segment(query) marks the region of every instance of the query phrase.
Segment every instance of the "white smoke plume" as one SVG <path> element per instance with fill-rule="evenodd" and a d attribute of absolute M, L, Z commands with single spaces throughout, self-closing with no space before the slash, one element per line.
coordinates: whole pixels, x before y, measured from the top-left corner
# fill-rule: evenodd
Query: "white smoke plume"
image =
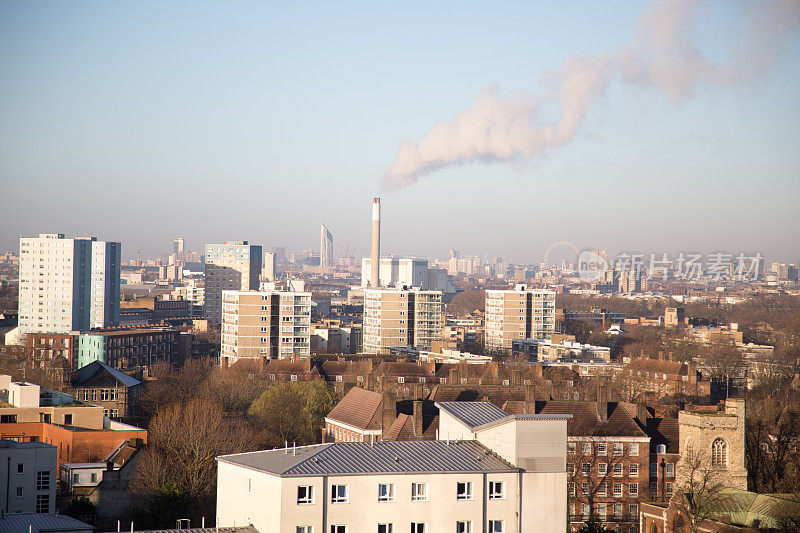
<path fill-rule="evenodd" d="M 674 103 L 691 97 L 698 86 L 723 87 L 752 80 L 778 60 L 788 38 L 800 25 L 800 0 L 775 0 L 746 2 L 743 7 L 745 24 L 729 62 L 717 66 L 692 43 L 696 13 L 701 4 L 700 0 L 657 0 L 648 6 L 639 18 L 631 43 L 620 50 L 598 57 L 568 57 L 557 71 L 547 77 L 556 87 L 541 96 L 528 93 L 516 93 L 503 96 L 498 86 L 490 84 L 478 94 L 471 107 L 463 111 L 452 121 L 444 121 L 433 127 L 418 143 L 407 141 L 401 142 L 396 160 L 384 174 L 382 185 L 389 192 L 398 191 L 414 183 L 420 178 L 443 168 L 478 162 L 493 163 L 510 163 L 529 160 L 549 149 L 566 144 L 573 139 L 590 108 L 602 95 L 608 85 L 617 77 L 627 83 L 664 91 Z M 553 105 L 560 110 L 556 120 L 549 117 Z"/>

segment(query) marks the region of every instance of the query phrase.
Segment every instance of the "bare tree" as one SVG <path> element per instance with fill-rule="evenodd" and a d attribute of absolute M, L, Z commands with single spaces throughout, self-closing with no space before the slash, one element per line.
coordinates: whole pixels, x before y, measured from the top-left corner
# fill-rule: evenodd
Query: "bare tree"
<path fill-rule="evenodd" d="M 724 382 L 726 386 L 726 399 L 731 380 L 738 378 L 746 367 L 746 363 L 743 355 L 732 342 L 719 341 L 710 344 L 704 357 L 706 363 L 711 373 L 711 377 L 716 380 Z"/>
<path fill-rule="evenodd" d="M 615 468 L 619 477 L 624 474 L 621 471 L 623 455 L 614 455 L 610 445 L 602 441 L 597 441 L 587 438 L 568 441 L 568 509 L 574 504 L 588 507 L 589 513 L 577 513 L 571 518 L 571 522 L 588 520 L 598 515 L 598 506 L 613 498 L 613 483 Z"/>
<path fill-rule="evenodd" d="M 684 459 L 680 464 L 680 480 L 678 489 L 673 497 L 671 502 L 685 522 L 690 533 L 698 533 L 703 522 L 710 519 L 714 519 L 719 513 L 721 507 L 729 496 L 723 490 L 719 470 L 711 466 L 708 461 L 703 460 L 702 454 L 689 451 Z"/>

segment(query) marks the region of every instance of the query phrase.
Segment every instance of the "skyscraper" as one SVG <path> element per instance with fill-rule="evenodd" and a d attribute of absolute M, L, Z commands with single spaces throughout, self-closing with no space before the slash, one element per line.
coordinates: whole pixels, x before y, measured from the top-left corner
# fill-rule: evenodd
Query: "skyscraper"
<path fill-rule="evenodd" d="M 60 333 L 112 326 L 119 322 L 121 243 L 98 241 L 96 237 L 67 239 L 63 234 L 40 234 L 38 238 L 20 238 L 19 330 L 21 334 L 44 332 Z"/>
<path fill-rule="evenodd" d="M 222 308 L 222 290 L 259 290 L 262 265 L 262 247 L 258 245 L 249 245 L 247 241 L 231 241 L 219 244 L 205 244 L 205 291 L 204 314 L 209 321 L 214 324 L 219 324 L 221 320 Z"/>
<path fill-rule="evenodd" d="M 181 236 L 173 240 L 173 252 L 178 259 L 182 260 L 185 249 L 184 246 L 184 240 Z"/>
<path fill-rule="evenodd" d="M 320 266 L 324 268 L 330 268 L 334 266 L 334 251 L 333 238 L 331 233 L 324 224 L 321 224 L 320 251 Z"/>
<path fill-rule="evenodd" d="M 367 354 L 388 354 L 392 347 L 412 346 L 430 350 L 433 341 L 441 339 L 443 321 L 442 302 L 442 292 L 401 288 L 369 289 L 364 290 L 363 351 Z"/>

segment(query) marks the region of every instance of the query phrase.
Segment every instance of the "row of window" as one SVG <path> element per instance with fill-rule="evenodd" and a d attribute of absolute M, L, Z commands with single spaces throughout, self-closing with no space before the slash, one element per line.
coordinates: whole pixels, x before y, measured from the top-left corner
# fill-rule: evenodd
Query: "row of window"
<path fill-rule="evenodd" d="M 379 483 L 377 489 L 377 502 L 395 502 L 395 483 Z M 349 486 L 342 484 L 332 484 L 331 489 L 331 503 L 349 503 Z M 297 486 L 297 505 L 314 504 L 314 486 Z M 428 483 L 411 483 L 411 501 L 428 501 Z M 473 500 L 473 489 L 472 482 L 456 482 L 456 500 Z M 503 481 L 490 481 L 488 495 L 489 500 L 497 500 L 505 498 Z"/>
<path fill-rule="evenodd" d="M 612 475 L 615 477 L 622 477 L 624 474 L 624 465 L 621 463 L 614 463 L 612 466 Z M 630 463 L 628 466 L 628 475 L 631 477 L 639 477 L 639 463 Z M 592 465 L 589 463 L 581 463 L 581 475 L 589 477 L 592 473 Z M 597 463 L 597 474 L 604 477 L 608 472 L 608 466 L 606 462 Z M 569 475 L 574 475 L 574 465 L 568 462 L 567 467 L 567 471 Z"/>
<path fill-rule="evenodd" d="M 613 443 L 612 452 L 612 456 L 622 456 L 624 453 L 624 443 Z M 608 444 L 604 442 L 596 443 L 596 455 L 608 455 Z M 583 455 L 592 455 L 594 452 L 594 444 L 590 442 L 584 442 L 581 447 Z M 628 446 L 628 455 L 633 456 L 639 456 L 639 443 L 630 443 Z M 568 454 L 575 454 L 577 450 L 577 443 L 573 442 L 568 442 Z"/>
<path fill-rule="evenodd" d="M 612 495 L 615 497 L 624 497 L 624 483 L 620 482 L 616 482 L 612 484 Z M 639 493 L 639 487 L 638 483 L 628 483 L 628 496 L 633 497 L 638 497 Z M 607 483 L 600 483 L 597 487 L 596 496 L 604 497 L 608 495 L 607 487 Z M 580 484 L 581 488 L 581 495 L 588 495 L 592 489 L 590 487 L 588 483 L 585 482 Z M 576 496 L 576 484 L 568 481 L 568 491 L 570 496 Z"/>
<path fill-rule="evenodd" d="M 503 520 L 488 520 L 487 529 L 488 533 L 501 533 L 505 532 Z M 472 521 L 456 521 L 456 533 L 473 533 Z M 428 533 L 427 523 L 421 522 L 410 522 L 410 529 L 411 533 Z M 395 533 L 394 524 L 390 523 L 377 524 L 377 533 Z M 348 533 L 348 525 L 330 525 L 330 533 Z M 304 525 L 296 527 L 296 533 L 314 533 L 313 526 Z"/>

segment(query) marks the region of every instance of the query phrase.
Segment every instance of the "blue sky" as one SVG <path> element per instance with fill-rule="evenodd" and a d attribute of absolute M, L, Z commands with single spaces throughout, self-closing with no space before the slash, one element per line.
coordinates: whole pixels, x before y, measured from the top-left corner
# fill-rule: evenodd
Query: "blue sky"
<path fill-rule="evenodd" d="M 317 248 L 321 220 L 333 231 L 337 253 L 347 241 L 359 256 L 368 251 L 370 201 L 403 140 L 419 141 L 431 127 L 467 108 L 485 85 L 496 82 L 504 92 L 538 90 L 542 76 L 572 54 L 603 54 L 630 42 L 632 29 L 646 2 L 393 3 L 45 2 L 0 2 L 0 250 L 18 249 L 18 236 L 57 231 L 123 241 L 123 255 L 166 253 L 174 236 L 184 235 L 189 249 L 201 249 L 202 243 L 243 238 L 268 247 Z M 450 248 L 520 261 L 538 261 L 549 243 L 565 239 L 583 247 L 636 251 L 755 251 L 786 261 L 800 261 L 800 152 L 797 148 L 800 120 L 800 40 L 795 32 L 779 61 L 751 83 L 725 89 L 701 87 L 690 100 L 677 105 L 657 91 L 614 82 L 590 111 L 572 142 L 514 168 L 500 165 L 470 165 L 442 170 L 397 193 L 384 196 L 383 251 L 443 257 Z M 738 3 L 712 1 L 699 12 L 696 43 L 711 57 L 726 59 L 742 22 Z"/>

